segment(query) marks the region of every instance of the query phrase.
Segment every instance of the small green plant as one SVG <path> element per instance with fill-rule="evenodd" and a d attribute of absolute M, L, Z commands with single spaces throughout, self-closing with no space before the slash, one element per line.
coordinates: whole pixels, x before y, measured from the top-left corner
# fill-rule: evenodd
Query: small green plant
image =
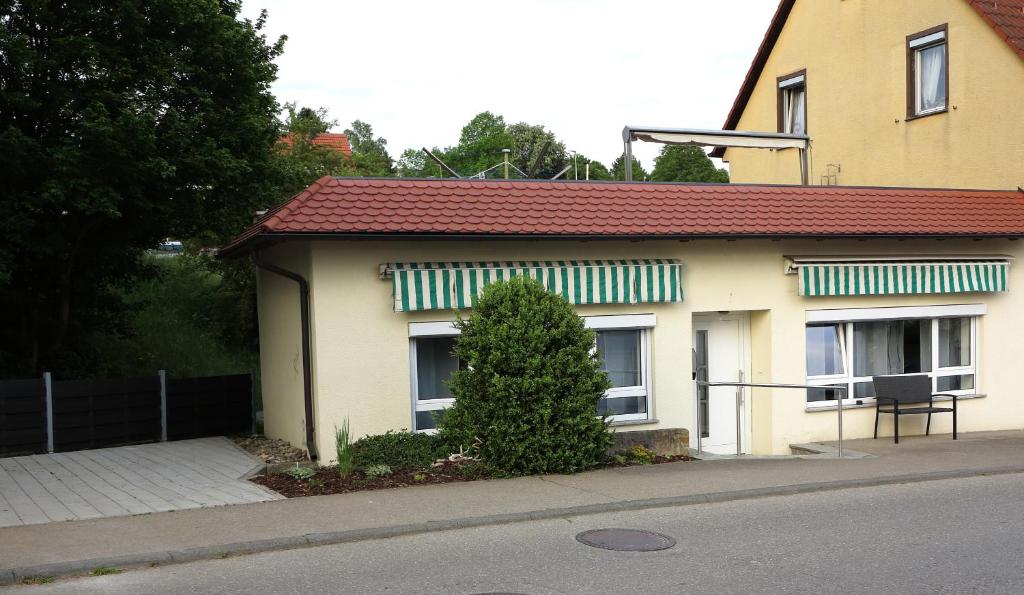
<path fill-rule="evenodd" d="M 375 464 L 366 467 L 364 470 L 365 475 L 369 478 L 375 478 L 387 476 L 392 474 L 392 470 L 387 464 Z"/>
<path fill-rule="evenodd" d="M 101 576 L 119 574 L 123 572 L 123 570 L 118 568 L 106 567 L 98 567 L 93 569 L 90 574 L 94 576 Z"/>
<path fill-rule="evenodd" d="M 417 482 L 421 482 L 426 481 L 427 477 L 426 474 L 422 473 L 418 473 L 413 476 L 413 481 Z"/>
<path fill-rule="evenodd" d="M 53 582 L 54 578 L 49 576 L 29 576 L 21 579 L 20 583 L 24 585 L 38 585 L 47 584 Z"/>
<path fill-rule="evenodd" d="M 642 465 L 646 465 L 654 463 L 657 457 L 656 453 L 652 450 L 640 444 L 633 446 L 626 451 L 626 458 L 631 462 Z"/>
<path fill-rule="evenodd" d="M 338 470 L 340 477 L 344 478 L 351 475 L 355 467 L 352 445 L 350 441 L 350 432 L 348 419 L 346 418 L 340 429 L 335 428 L 336 440 L 336 450 Z"/>
<path fill-rule="evenodd" d="M 628 461 L 626 456 L 622 454 L 613 454 L 610 458 L 612 464 L 621 465 L 625 465 Z"/>
<path fill-rule="evenodd" d="M 309 479 L 309 487 L 313 489 L 321 487 L 325 484 L 323 481 L 314 477 Z"/>
<path fill-rule="evenodd" d="M 315 471 L 308 467 L 300 466 L 297 462 L 295 466 L 284 471 L 284 473 L 297 480 L 303 480 L 311 478 L 315 475 Z"/>

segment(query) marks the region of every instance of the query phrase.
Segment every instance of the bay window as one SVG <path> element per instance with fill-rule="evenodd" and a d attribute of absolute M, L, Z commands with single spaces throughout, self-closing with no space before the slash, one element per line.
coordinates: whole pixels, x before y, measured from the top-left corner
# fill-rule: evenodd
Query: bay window
<path fill-rule="evenodd" d="M 932 378 L 934 392 L 974 393 L 976 370 L 975 352 L 977 317 L 960 316 L 809 323 L 805 328 L 807 384 L 822 388 L 807 389 L 808 407 L 834 405 L 840 394 L 836 387 L 846 388 L 845 403 L 856 403 L 874 399 L 872 376 L 926 374 Z"/>

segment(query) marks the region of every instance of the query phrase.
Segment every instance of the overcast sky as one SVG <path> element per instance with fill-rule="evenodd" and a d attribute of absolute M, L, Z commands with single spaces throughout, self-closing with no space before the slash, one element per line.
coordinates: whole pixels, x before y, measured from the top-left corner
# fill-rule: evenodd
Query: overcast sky
<path fill-rule="evenodd" d="M 773 0 L 612 0 L 425 1 L 246 0 L 244 14 L 253 19 L 262 7 L 268 9 L 268 36 L 288 35 L 274 90 L 279 101 L 327 107 L 342 131 L 355 118 L 371 123 L 376 134 L 385 137 L 395 159 L 405 149 L 456 144 L 461 129 L 475 114 L 487 110 L 502 115 L 508 123 L 524 121 L 551 129 L 568 148 L 608 164 L 622 152 L 621 131 L 625 124 L 720 129 L 777 3 Z M 635 152 L 649 170 L 659 146 L 636 142 Z"/>

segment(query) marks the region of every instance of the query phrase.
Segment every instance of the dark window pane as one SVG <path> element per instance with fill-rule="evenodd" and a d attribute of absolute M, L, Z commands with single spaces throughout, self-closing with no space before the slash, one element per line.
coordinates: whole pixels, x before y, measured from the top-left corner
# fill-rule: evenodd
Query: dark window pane
<path fill-rule="evenodd" d="M 853 324 L 854 364 L 854 375 L 859 377 L 879 375 L 906 374 L 927 372 L 931 370 L 931 320 L 897 320 L 889 321 L 860 322 Z"/>
<path fill-rule="evenodd" d="M 957 376 L 946 376 L 937 378 L 937 392 L 942 392 L 974 389 L 974 375 L 959 375 Z"/>
<path fill-rule="evenodd" d="M 867 398 L 873 398 L 876 396 L 873 383 L 871 382 L 859 382 L 854 384 L 854 398 L 858 399 Z"/>
<path fill-rule="evenodd" d="M 832 385 L 830 386 L 823 386 L 819 388 L 813 388 L 807 389 L 807 403 L 826 401 L 835 401 L 842 397 L 842 391 L 836 389 L 836 387 L 841 387 L 845 388 L 846 385 Z"/>
<path fill-rule="evenodd" d="M 445 410 L 440 408 L 439 410 L 421 411 L 416 411 L 415 416 L 415 420 L 416 430 L 436 429 L 437 422 L 443 417 Z"/>
<path fill-rule="evenodd" d="M 432 337 L 415 339 L 418 396 L 418 400 L 425 400 L 443 398 L 452 398 L 452 394 L 448 388 L 446 381 L 450 379 L 451 375 L 459 366 L 458 359 L 452 354 L 455 344 L 455 337 Z"/>
<path fill-rule="evenodd" d="M 612 331 L 598 331 L 596 344 L 598 356 L 602 363 L 602 369 L 606 371 L 613 387 L 641 386 L 640 344 L 641 330 L 614 330 Z"/>
<path fill-rule="evenodd" d="M 598 415 L 617 415 L 646 413 L 646 398 L 639 396 L 634 397 L 629 397 L 603 398 L 599 401 L 598 408 Z"/>
<path fill-rule="evenodd" d="M 810 326 L 806 327 L 806 359 L 808 376 L 831 375 L 844 374 L 844 365 L 840 341 L 839 325 L 833 325 Z"/>
<path fill-rule="evenodd" d="M 939 367 L 946 367 L 967 366 L 971 365 L 971 343 L 970 330 L 971 324 L 969 318 L 945 318 L 939 320 Z"/>

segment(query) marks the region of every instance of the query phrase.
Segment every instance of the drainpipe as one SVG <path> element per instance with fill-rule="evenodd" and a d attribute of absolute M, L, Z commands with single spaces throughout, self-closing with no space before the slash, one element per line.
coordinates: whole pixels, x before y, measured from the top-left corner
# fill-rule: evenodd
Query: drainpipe
<path fill-rule="evenodd" d="M 253 254 L 253 262 L 258 268 L 294 281 L 298 284 L 300 295 L 300 308 L 301 342 L 304 400 L 305 420 L 305 440 L 310 459 L 315 462 L 318 458 L 314 435 L 312 378 L 311 371 L 311 350 L 309 304 L 309 285 L 306 279 L 297 273 L 290 271 L 263 261 L 257 250 Z"/>

